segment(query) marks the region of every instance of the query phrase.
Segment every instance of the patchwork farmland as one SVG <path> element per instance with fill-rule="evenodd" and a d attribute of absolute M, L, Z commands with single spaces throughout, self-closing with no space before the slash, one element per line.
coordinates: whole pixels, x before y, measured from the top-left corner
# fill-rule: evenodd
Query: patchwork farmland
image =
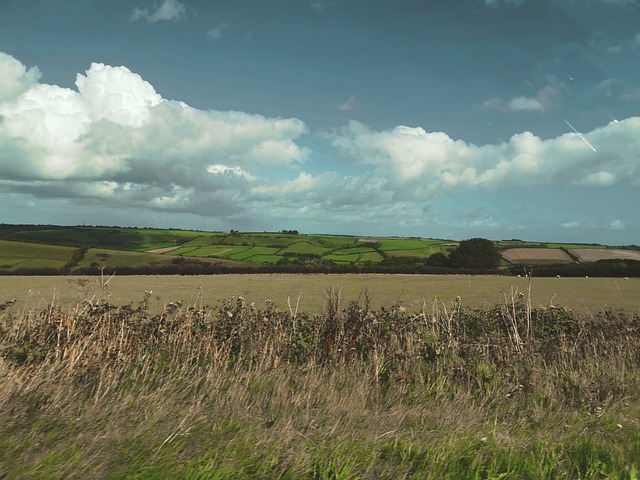
<path fill-rule="evenodd" d="M 0 272 L 4 274 L 50 275 L 57 274 L 93 275 L 117 270 L 121 274 L 295 273 L 462 273 L 449 254 L 458 250 L 460 242 L 446 239 L 300 234 L 296 231 L 268 232 L 217 232 L 140 228 L 35 225 L 0 225 Z M 493 242 L 501 258 L 500 269 L 504 274 L 520 274 L 522 266 L 537 266 L 537 275 L 600 276 L 639 276 L 640 249 L 633 246 L 628 248 L 599 246 L 591 244 L 569 244 L 530 242 L 515 239 Z M 496 273 L 499 269 L 492 267 L 465 273 Z M 564 269 L 560 271 L 547 270 L 556 267 Z"/>

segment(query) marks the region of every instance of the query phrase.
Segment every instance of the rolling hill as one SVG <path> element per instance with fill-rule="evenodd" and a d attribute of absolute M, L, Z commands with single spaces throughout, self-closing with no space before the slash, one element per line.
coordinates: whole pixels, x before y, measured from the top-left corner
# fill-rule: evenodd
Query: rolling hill
<path fill-rule="evenodd" d="M 295 231 L 271 232 L 211 232 L 184 230 L 103 226 L 9 225 L 2 224 L 0 228 L 0 272 L 15 273 L 39 269 L 44 273 L 62 270 L 66 273 L 84 273 L 104 268 L 124 271 L 145 268 L 170 271 L 174 268 L 198 265 L 200 269 L 214 266 L 236 270 L 274 267 L 291 268 L 306 266 L 341 268 L 384 266 L 403 267 L 421 265 L 437 265 L 427 259 L 437 253 L 442 259 L 457 248 L 458 242 L 442 239 L 301 234 Z M 544 243 L 511 240 L 495 242 L 502 255 L 501 267 L 528 265 L 548 265 L 586 263 L 609 259 L 626 260 L 640 260 L 640 251 L 637 247 L 615 248 L 600 245 Z"/>

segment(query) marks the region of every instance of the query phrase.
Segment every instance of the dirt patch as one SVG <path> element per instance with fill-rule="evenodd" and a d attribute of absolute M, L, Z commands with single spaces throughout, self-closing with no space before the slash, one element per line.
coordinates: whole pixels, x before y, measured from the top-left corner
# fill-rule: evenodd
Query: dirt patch
<path fill-rule="evenodd" d="M 586 248 L 584 249 L 574 249 L 570 250 L 571 254 L 577 257 L 582 262 L 595 262 L 599 260 L 636 260 L 640 261 L 640 251 L 619 249 L 591 248 Z"/>
<path fill-rule="evenodd" d="M 183 247 L 179 246 L 175 246 L 173 247 L 168 247 L 156 249 L 145 251 L 146 253 L 161 254 L 162 254 L 177 250 Z"/>
<path fill-rule="evenodd" d="M 502 257 L 514 264 L 564 264 L 573 263 L 573 261 L 569 255 L 563 251 L 559 249 L 533 248 L 514 248 L 502 252 Z"/>

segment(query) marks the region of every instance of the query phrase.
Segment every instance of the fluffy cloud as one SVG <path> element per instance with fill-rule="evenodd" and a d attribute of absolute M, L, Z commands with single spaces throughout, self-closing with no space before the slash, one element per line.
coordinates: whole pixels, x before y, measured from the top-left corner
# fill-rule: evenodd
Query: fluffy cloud
<path fill-rule="evenodd" d="M 143 19 L 150 23 L 155 23 L 161 21 L 182 20 L 186 18 L 186 6 L 177 0 L 163 0 L 163 2 L 159 5 L 155 3 L 153 9 L 135 7 L 132 11 L 130 18 L 131 21 L 136 21 L 140 19 Z"/>
<path fill-rule="evenodd" d="M 503 188 L 517 186 L 523 187 L 558 184 L 565 185 L 610 186 L 627 179 L 632 185 L 640 186 L 640 118 L 636 117 L 609 124 L 582 136 L 597 148 L 597 153 L 590 149 L 578 134 L 571 132 L 545 141 L 529 132 L 514 135 L 508 142 L 480 146 L 453 139 L 443 132 L 428 132 L 423 129 L 400 126 L 388 131 L 375 131 L 354 120 L 346 127 L 332 135 L 333 144 L 356 163 L 372 167 L 374 175 L 384 180 L 386 188 L 412 199 L 427 199 L 451 191 Z"/>
<path fill-rule="evenodd" d="M 36 66 L 28 69 L 20 62 L 7 54 L 0 52 L 0 104 L 16 97 L 30 87 L 37 83 L 41 75 L 39 70 Z"/>
<path fill-rule="evenodd" d="M 18 60 L 4 54 L 0 58 L 0 72 L 7 72 L 0 82 L 0 128 L 0 188 L 6 191 L 24 192 L 43 197 L 108 199 L 115 203 L 152 208 L 205 212 L 238 210 L 230 205 L 233 198 L 248 191 L 262 170 L 303 164 L 309 151 L 295 142 L 307 129 L 298 119 L 268 118 L 241 112 L 201 111 L 181 102 L 163 99 L 148 82 L 125 67 L 113 67 L 96 63 L 76 78 L 77 90 L 37 83 L 38 69 L 27 70 Z"/>
<path fill-rule="evenodd" d="M 498 144 L 474 144 L 453 138 L 444 132 L 430 132 L 418 127 L 400 126 L 380 131 L 354 121 L 313 142 L 337 152 L 333 171 L 309 158 L 311 152 L 300 144 L 306 131 L 304 122 L 291 118 L 269 118 L 242 112 L 203 111 L 178 101 L 164 99 L 151 84 L 127 68 L 96 63 L 76 78 L 75 89 L 40 83 L 38 69 L 29 69 L 7 54 L 0 57 L 0 99 L 0 179 L 4 210 L 12 199 L 24 198 L 60 210 L 79 203 L 96 211 L 136 212 L 136 221 L 163 218 L 165 223 L 177 225 L 185 218 L 200 218 L 205 229 L 215 226 L 266 229 L 286 224 L 298 229 L 297 218 L 319 231 L 335 232 L 338 225 L 376 232 L 383 223 L 420 232 L 427 219 L 445 235 L 458 234 L 453 228 L 496 234 L 520 228 L 517 222 L 509 222 L 495 210 L 470 216 L 466 207 L 483 205 L 468 198 L 485 199 L 485 191 L 501 191 L 505 198 L 528 191 L 519 205 L 532 205 L 540 188 L 560 191 L 605 188 L 624 184 L 625 190 L 640 187 L 640 117 L 628 118 L 582 134 L 598 151 L 591 150 L 577 133 L 570 131 L 555 138 L 543 139 L 527 131 Z M 576 219 L 572 211 L 559 213 L 553 204 L 554 223 L 570 234 L 589 228 L 589 219 L 578 218 L 581 223 L 561 222 Z M 621 212 L 618 224 L 600 211 L 602 230 L 631 232 L 636 226 Z M 464 209 L 451 216 L 451 202 L 467 202 Z M 320 152 L 317 159 L 326 161 L 326 152 Z"/>

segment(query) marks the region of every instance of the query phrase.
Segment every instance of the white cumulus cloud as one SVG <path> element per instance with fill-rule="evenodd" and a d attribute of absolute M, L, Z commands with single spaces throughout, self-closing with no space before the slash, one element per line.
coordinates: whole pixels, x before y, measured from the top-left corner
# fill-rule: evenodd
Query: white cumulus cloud
<path fill-rule="evenodd" d="M 11 56 L 0 51 L 0 104 L 14 98 L 30 87 L 37 83 L 41 76 L 39 69 L 34 67 L 28 69 L 20 62 Z"/>
<path fill-rule="evenodd" d="M 374 174 L 385 180 L 385 187 L 415 198 L 428 198 L 453 190 L 502 188 L 507 187 L 561 184 L 565 185 L 610 186 L 627 179 L 633 186 L 640 186 L 640 118 L 635 117 L 608 124 L 582 136 L 598 148 L 596 152 L 589 148 L 580 137 L 571 131 L 556 138 L 544 140 L 528 132 L 515 135 L 505 143 L 477 145 L 454 139 L 442 132 L 428 132 L 418 127 L 400 126 L 388 131 L 375 131 L 360 123 L 353 121 L 332 136 L 333 144 L 357 164 L 372 166 Z"/>
<path fill-rule="evenodd" d="M 147 81 L 125 67 L 93 63 L 85 73 L 76 76 L 76 90 L 37 82 L 37 69 L 27 70 L 18 60 L 3 54 L 0 58 L 0 71 L 11 72 L 11 80 L 0 84 L 0 131 L 0 189 L 50 198 L 56 197 L 106 199 L 124 204 L 159 209 L 179 209 L 205 215 L 239 210 L 233 202 L 249 190 L 264 169 L 285 168 L 305 163 L 309 150 L 298 145 L 295 141 L 306 132 L 305 123 L 293 118 L 272 118 L 235 111 L 198 110 L 182 102 L 163 99 Z"/>
<path fill-rule="evenodd" d="M 162 98 L 149 83 L 125 67 L 113 67 L 98 63 L 93 63 L 85 75 L 78 74 L 75 82 L 80 96 L 88 103 L 88 111 L 92 121 L 103 119 L 125 126 L 140 127 L 150 122 L 151 108 L 159 104 Z"/>

